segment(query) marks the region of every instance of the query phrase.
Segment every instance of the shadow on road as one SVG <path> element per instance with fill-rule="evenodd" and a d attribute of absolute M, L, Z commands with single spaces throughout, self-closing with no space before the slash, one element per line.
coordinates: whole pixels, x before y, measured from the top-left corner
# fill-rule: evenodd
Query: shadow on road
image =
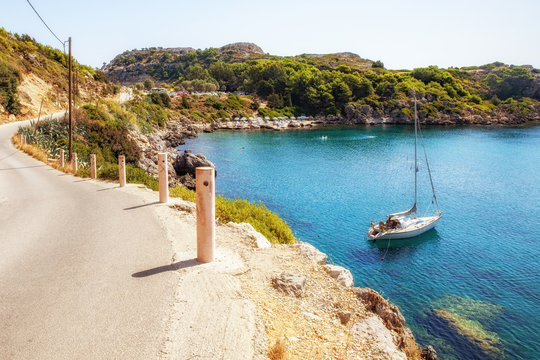
<path fill-rule="evenodd" d="M 146 277 L 169 271 L 173 271 L 185 268 L 196 266 L 202 264 L 195 259 L 191 259 L 187 260 L 180 261 L 169 265 L 166 265 L 146 270 L 135 273 L 131 276 L 137 278 Z"/>
<path fill-rule="evenodd" d="M 10 154 L 0 159 L 0 161 L 2 161 L 12 156 L 18 152 L 19 151 L 15 151 Z"/>
<path fill-rule="evenodd" d="M 37 165 L 33 166 L 22 167 L 14 168 L 4 168 L 0 169 L 0 171 L 11 170 L 15 170 L 26 169 L 42 167 L 43 167 L 48 165 Z"/>
<path fill-rule="evenodd" d="M 100 192 L 102 191 L 106 191 L 116 189 L 120 187 L 118 186 L 114 186 L 116 187 L 106 188 L 95 190 Z"/>
<path fill-rule="evenodd" d="M 140 205 L 134 206 L 122 209 L 125 210 L 132 210 L 148 206 L 155 205 L 161 203 L 158 201 L 156 201 L 151 203 Z"/>

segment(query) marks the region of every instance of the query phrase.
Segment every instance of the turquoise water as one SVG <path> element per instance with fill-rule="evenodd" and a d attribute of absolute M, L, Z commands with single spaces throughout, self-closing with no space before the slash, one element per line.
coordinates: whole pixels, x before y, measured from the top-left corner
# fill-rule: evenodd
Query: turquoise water
<path fill-rule="evenodd" d="M 540 164 L 540 127 L 515 129 L 461 128 L 424 128 L 425 144 L 443 217 L 435 229 L 415 239 L 392 242 L 387 251 L 387 241 L 374 244 L 365 237 L 370 221 L 383 219 L 386 213 L 407 210 L 413 203 L 413 133 L 410 127 L 379 126 L 375 127 L 329 128 L 307 131 L 271 132 L 219 132 L 201 135 L 181 148 L 204 154 L 218 167 L 217 192 L 230 197 L 239 197 L 262 201 L 286 220 L 298 238 L 311 243 L 328 254 L 331 262 L 347 267 L 353 272 L 356 286 L 374 288 L 398 305 L 421 345 L 433 344 L 442 359 L 540 359 Z M 420 195 L 419 211 L 433 209 L 425 164 L 419 166 Z M 437 309 L 445 309 L 467 320 L 459 331 L 437 315 Z M 477 341 L 465 334 L 475 334 Z"/>

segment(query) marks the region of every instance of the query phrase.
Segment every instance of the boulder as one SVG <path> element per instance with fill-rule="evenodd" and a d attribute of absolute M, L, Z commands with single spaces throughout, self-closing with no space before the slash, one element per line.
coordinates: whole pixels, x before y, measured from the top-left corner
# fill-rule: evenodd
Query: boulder
<path fill-rule="evenodd" d="M 252 242 L 253 246 L 260 249 L 270 248 L 271 244 L 264 235 L 255 230 L 251 224 L 247 223 L 234 223 L 232 222 L 227 225 L 233 228 L 239 232 Z"/>
<path fill-rule="evenodd" d="M 181 176 L 184 175 L 189 174 L 195 178 L 195 168 L 200 167 L 207 166 L 215 168 L 214 164 L 211 161 L 207 160 L 205 156 L 201 154 L 194 154 L 189 150 L 185 150 L 183 154 L 178 155 L 173 165 L 177 175 Z"/>
<path fill-rule="evenodd" d="M 437 354 L 434 348 L 431 345 L 423 348 L 422 347 L 421 353 L 421 357 L 426 360 L 438 360 Z"/>
<path fill-rule="evenodd" d="M 346 287 L 350 287 L 354 286 L 354 282 L 353 277 L 350 271 L 347 269 L 343 267 L 335 265 L 325 265 L 325 269 L 329 274 L 332 277 L 337 280 L 338 283 Z"/>
<path fill-rule="evenodd" d="M 191 190 L 196 190 L 196 185 L 195 176 L 190 174 L 184 174 L 186 175 L 178 176 L 178 180 L 182 185 Z"/>
<path fill-rule="evenodd" d="M 398 307 L 389 303 L 379 293 L 372 289 L 368 288 L 358 288 L 354 290 L 357 298 L 363 302 L 366 308 L 366 310 L 371 311 L 378 315 L 383 321 L 388 329 L 393 330 L 401 334 L 405 332 L 405 320 Z"/>
<path fill-rule="evenodd" d="M 325 265 L 327 258 L 327 254 L 323 253 L 316 248 L 312 245 L 308 243 L 299 241 L 299 242 L 293 245 L 292 246 L 298 249 L 301 254 L 309 259 L 315 263 L 321 265 Z"/>
<path fill-rule="evenodd" d="M 302 297 L 304 295 L 306 280 L 306 276 L 283 273 L 272 277 L 272 286 L 276 289 L 280 290 L 285 293 L 292 296 L 298 297 Z"/>
<path fill-rule="evenodd" d="M 392 333 L 385 328 L 385 326 L 379 317 L 375 316 L 368 316 L 360 321 L 359 323 L 354 324 L 352 328 L 353 334 L 359 344 L 369 344 L 375 350 L 375 354 L 371 354 L 373 359 L 406 360 L 407 356 L 394 344 Z"/>
<path fill-rule="evenodd" d="M 348 311 L 339 311 L 337 314 L 339 319 L 340 319 L 341 324 L 346 325 L 349 321 L 351 317 L 351 313 Z"/>

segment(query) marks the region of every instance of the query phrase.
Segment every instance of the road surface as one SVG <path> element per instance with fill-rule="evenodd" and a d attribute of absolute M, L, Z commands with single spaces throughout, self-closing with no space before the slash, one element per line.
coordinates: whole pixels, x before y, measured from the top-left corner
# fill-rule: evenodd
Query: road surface
<path fill-rule="evenodd" d="M 157 359 L 164 342 L 170 306 L 174 297 L 174 272 L 163 272 L 144 277 L 131 276 L 139 272 L 170 264 L 172 252 L 171 246 L 154 212 L 137 197 L 118 188 L 115 184 L 101 183 L 76 178 L 53 169 L 15 149 L 10 142 L 10 137 L 21 123 L 15 123 L 0 126 L 0 359 Z"/>

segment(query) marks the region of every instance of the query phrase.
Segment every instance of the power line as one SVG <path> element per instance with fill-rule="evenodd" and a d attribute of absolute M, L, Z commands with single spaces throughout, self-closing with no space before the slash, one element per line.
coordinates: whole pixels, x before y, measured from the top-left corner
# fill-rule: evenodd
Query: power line
<path fill-rule="evenodd" d="M 27 0 L 27 1 L 39 18 L 47 28 L 60 43 L 64 46 L 65 46 L 65 42 L 62 41 L 51 29 L 43 19 L 34 7 L 30 2 L 29 0 Z M 65 50 L 64 51 L 65 53 Z"/>

